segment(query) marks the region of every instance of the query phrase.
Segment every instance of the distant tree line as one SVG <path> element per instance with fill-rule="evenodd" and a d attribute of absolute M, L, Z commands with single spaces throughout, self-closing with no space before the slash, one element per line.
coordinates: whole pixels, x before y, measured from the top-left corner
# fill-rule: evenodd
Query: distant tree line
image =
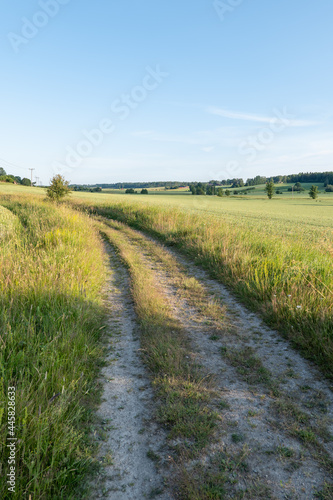
<path fill-rule="evenodd" d="M 93 192 L 102 192 L 102 188 L 98 186 L 76 185 L 73 185 L 69 186 L 69 188 L 74 191 L 78 191 Z"/>
<path fill-rule="evenodd" d="M 327 172 L 314 172 L 285 175 L 281 175 L 269 177 L 257 175 L 253 178 L 248 178 L 245 183 L 242 178 L 230 178 L 219 181 L 215 180 L 212 180 L 207 183 L 211 186 L 227 186 L 234 189 L 266 184 L 271 181 L 275 184 L 284 183 L 292 183 L 296 184 L 305 183 L 323 183 L 325 187 L 333 185 L 333 171 Z M 198 182 L 193 184 L 199 184 Z"/>
<path fill-rule="evenodd" d="M 333 172 L 332 172 L 298 173 L 300 174 L 283 175 L 275 176 L 267 178 L 264 176 L 255 176 L 257 177 L 247 179 L 245 186 L 252 186 L 266 183 L 272 180 L 275 184 L 280 183 L 324 183 L 325 188 L 328 185 L 333 185 Z"/>
<path fill-rule="evenodd" d="M 267 177 L 258 175 L 253 178 L 248 178 L 245 183 L 242 178 L 230 178 L 219 181 L 217 180 L 212 180 L 205 184 L 212 186 L 227 186 L 234 189 L 266 184 L 271 181 L 275 184 L 284 183 L 324 183 L 324 186 L 333 185 L 333 172 L 317 172 L 313 173 L 303 173 L 287 175 L 282 175 Z M 197 185 L 201 183 L 193 183 Z"/>
<path fill-rule="evenodd" d="M 220 180 L 211 180 L 208 182 L 190 182 L 168 181 L 142 182 L 122 182 L 106 184 L 106 183 L 90 185 L 72 185 L 71 188 L 76 191 L 87 191 L 96 192 L 105 189 L 115 189 L 122 190 L 135 189 L 139 190 L 153 188 L 177 189 L 189 186 L 192 194 L 201 195 L 215 195 L 220 196 L 234 194 L 245 194 L 259 185 L 266 185 L 269 181 L 275 184 L 284 183 L 294 183 L 293 191 L 302 192 L 305 189 L 299 184 L 304 183 L 323 183 L 329 193 L 333 190 L 333 171 L 327 172 L 303 173 L 287 175 L 281 175 L 269 177 L 259 175 L 252 178 L 248 178 L 245 183 L 242 178 L 231 178 Z M 275 193 L 280 194 L 279 189 Z"/>
<path fill-rule="evenodd" d="M 140 194 L 132 188 L 128 188 L 127 190 L 126 188 L 125 194 Z M 148 190 L 144 188 L 143 188 L 140 193 L 141 194 L 149 194 Z"/>
<path fill-rule="evenodd" d="M 103 189 L 147 189 L 152 188 L 163 187 L 167 189 L 176 189 L 182 187 L 188 187 L 188 181 L 187 183 L 175 181 L 157 181 L 155 182 L 135 182 L 137 183 L 131 182 L 121 182 L 110 184 L 95 184 L 95 186 L 99 186 Z"/>
<path fill-rule="evenodd" d="M 31 182 L 30 179 L 26 178 L 21 178 L 20 176 L 16 176 L 9 174 L 7 174 L 5 170 L 1 167 L 0 168 L 0 182 L 5 182 L 10 183 L 23 185 L 27 186 L 31 186 Z"/>
<path fill-rule="evenodd" d="M 215 183 L 214 184 L 210 183 L 205 183 L 200 182 L 196 183 L 189 183 L 189 189 L 193 195 L 210 195 L 214 196 L 215 195 L 220 197 L 225 195 L 229 196 L 231 193 L 229 189 L 224 190 L 221 186 Z M 234 195 L 242 194 L 246 194 L 250 191 L 255 190 L 255 187 L 250 187 L 248 188 L 243 188 L 242 190 L 234 189 L 233 192 Z M 244 187 L 244 182 L 243 186 L 239 185 L 239 183 L 232 183 L 231 187 Z"/>

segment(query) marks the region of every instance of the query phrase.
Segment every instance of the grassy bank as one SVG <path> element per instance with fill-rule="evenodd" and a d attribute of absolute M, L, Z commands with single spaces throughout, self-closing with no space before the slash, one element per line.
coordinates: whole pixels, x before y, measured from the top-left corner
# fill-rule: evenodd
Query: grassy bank
<path fill-rule="evenodd" d="M 216 200 L 205 205 L 202 210 L 193 210 L 189 200 L 188 210 L 184 204 L 179 208 L 164 204 L 155 197 L 153 202 L 138 202 L 118 198 L 108 203 L 93 203 L 81 202 L 80 206 L 100 215 L 119 220 L 148 232 L 179 248 L 229 286 L 244 303 L 261 313 L 266 322 L 275 327 L 292 341 L 309 358 L 315 361 L 329 377 L 333 377 L 333 349 L 332 296 L 333 284 L 332 261 L 332 229 L 325 210 L 318 205 L 304 207 L 274 203 L 265 211 L 267 202 L 262 201 L 262 211 L 245 199 L 233 212 L 225 199 L 216 210 Z M 308 218 L 304 216 L 305 210 L 313 215 Z M 270 208 L 275 207 L 275 212 Z"/>
<path fill-rule="evenodd" d="M 86 474 L 92 465 L 93 447 L 88 434 L 92 411 L 96 398 L 96 378 L 102 351 L 100 340 L 103 311 L 100 294 L 104 279 L 104 260 L 101 241 L 90 220 L 85 216 L 65 207 L 54 206 L 35 199 L 6 198 L 0 207 L 0 321 L 1 412 L 0 452 L 4 479 L 9 470 L 9 437 L 15 435 L 15 494 L 8 491 L 9 484 L 3 479 L 0 486 L 0 497 L 19 499 L 74 498 L 78 498 L 83 488 Z M 13 427 L 8 426 L 10 399 L 15 399 L 15 419 Z M 13 387 L 14 393 L 8 398 L 8 387 Z"/>

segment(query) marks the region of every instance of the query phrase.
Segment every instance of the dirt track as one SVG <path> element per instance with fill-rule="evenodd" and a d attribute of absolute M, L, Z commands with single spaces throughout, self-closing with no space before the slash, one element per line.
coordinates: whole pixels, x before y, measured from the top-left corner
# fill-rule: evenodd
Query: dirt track
<path fill-rule="evenodd" d="M 154 275 L 158 287 L 162 289 L 172 308 L 175 318 L 180 322 L 191 341 L 190 357 L 194 358 L 213 379 L 215 395 L 210 404 L 219 415 L 219 424 L 212 443 L 204 450 L 200 463 L 205 464 L 219 452 L 228 453 L 232 457 L 243 456 L 247 464 L 242 472 L 231 478 L 225 498 L 244 498 L 311 499 L 331 481 L 333 453 L 333 398 L 330 385 L 314 367 L 300 356 L 291 346 L 276 333 L 265 326 L 258 317 L 239 304 L 222 285 L 213 280 L 191 263 L 138 232 L 123 228 L 127 239 L 143 257 L 148 270 Z M 104 400 L 99 413 L 105 423 L 106 439 L 101 446 L 101 458 L 110 453 L 104 484 L 101 480 L 97 487 L 99 496 L 110 499 L 172 498 L 178 495 L 173 483 L 174 470 L 169 457 L 174 443 L 167 440 L 167 431 L 159 426 L 154 417 L 156 406 L 146 370 L 139 354 L 140 344 L 133 306 L 129 294 L 129 273 L 111 251 L 110 263 L 113 270 L 109 293 L 111 339 L 109 365 L 104 371 Z M 206 305 L 197 306 L 184 287 L 187 280 L 195 280 L 204 288 Z M 209 314 L 211 304 L 221 309 L 222 321 Z M 187 463 L 189 472 L 196 463 Z M 245 497 L 237 496 L 246 489 Z M 319 498 L 330 498 L 329 493 Z"/>
<path fill-rule="evenodd" d="M 140 345 L 138 328 L 135 321 L 135 315 L 129 291 L 130 285 L 126 270 L 122 267 L 111 248 L 106 246 L 112 270 L 107 298 L 110 315 L 108 327 L 112 338 L 107 359 L 108 366 L 103 369 L 103 384 L 104 388 L 103 403 L 98 411 L 103 423 L 104 437 L 99 454 L 105 466 L 105 475 L 101 475 L 97 490 L 98 497 L 117 500 L 121 498 L 135 500 L 156 494 L 161 500 L 166 500 L 172 497 L 164 490 L 163 476 L 157 472 L 154 462 L 149 456 L 167 456 L 166 439 L 166 432 L 158 426 L 152 417 L 154 412 L 153 394 L 148 376 L 140 357 Z"/>

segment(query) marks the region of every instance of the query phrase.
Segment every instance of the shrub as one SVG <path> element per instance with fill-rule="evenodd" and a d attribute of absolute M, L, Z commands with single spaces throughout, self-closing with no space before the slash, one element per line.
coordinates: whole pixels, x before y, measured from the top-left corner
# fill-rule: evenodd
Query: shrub
<path fill-rule="evenodd" d="M 31 186 L 31 180 L 27 178 L 23 178 L 21 181 L 21 184 L 25 186 Z"/>
<path fill-rule="evenodd" d="M 0 178 L 0 182 L 14 183 L 14 181 L 13 177 L 12 177 L 8 175 L 1 175 Z"/>
<path fill-rule="evenodd" d="M 57 174 L 52 178 L 50 182 L 50 186 L 47 189 L 47 195 L 50 199 L 54 201 L 58 201 L 68 195 L 69 195 L 70 191 L 69 186 L 69 182 L 64 179 L 64 177 L 59 174 Z"/>

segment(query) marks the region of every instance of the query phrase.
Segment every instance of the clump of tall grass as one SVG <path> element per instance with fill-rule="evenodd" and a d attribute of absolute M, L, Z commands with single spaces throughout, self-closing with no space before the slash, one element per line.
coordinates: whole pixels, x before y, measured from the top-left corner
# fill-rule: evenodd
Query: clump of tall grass
<path fill-rule="evenodd" d="M 5 208 L 0 207 L 0 330 L 0 367 L 1 371 L 0 402 L 2 417 L 0 424 L 0 455 L 2 459 L 2 477 L 6 478 L 8 467 L 7 387 L 16 387 L 16 408 L 15 435 L 17 439 L 15 463 L 16 480 L 15 493 L 8 493 L 8 485 L 4 479 L 0 486 L 0 498 L 7 498 L 78 498 L 77 488 L 83 483 L 87 471 L 92 465 L 92 445 L 88 434 L 95 397 L 96 376 L 102 352 L 100 337 L 104 312 L 100 294 L 104 279 L 104 258 L 101 240 L 88 217 L 63 206 L 56 206 L 34 199 L 8 199 L 1 201 Z"/>
<path fill-rule="evenodd" d="M 278 329 L 287 337 L 309 358 L 313 360 L 331 377 L 333 376 L 333 344 L 332 299 L 333 289 L 332 256 L 328 233 L 324 230 L 325 244 L 317 244 L 318 238 L 312 238 L 300 231 L 289 221 L 281 218 L 281 225 L 274 218 L 275 231 L 256 220 L 256 225 L 248 225 L 243 217 L 238 221 L 235 217 L 224 214 L 208 214 L 204 212 L 177 209 L 161 204 L 154 204 L 123 201 L 116 201 L 108 203 L 90 204 L 82 202 L 80 206 L 90 211 L 106 217 L 113 218 L 153 234 L 169 244 L 175 245 L 231 288 L 239 298 L 251 308 L 260 312 L 266 322 Z"/>

